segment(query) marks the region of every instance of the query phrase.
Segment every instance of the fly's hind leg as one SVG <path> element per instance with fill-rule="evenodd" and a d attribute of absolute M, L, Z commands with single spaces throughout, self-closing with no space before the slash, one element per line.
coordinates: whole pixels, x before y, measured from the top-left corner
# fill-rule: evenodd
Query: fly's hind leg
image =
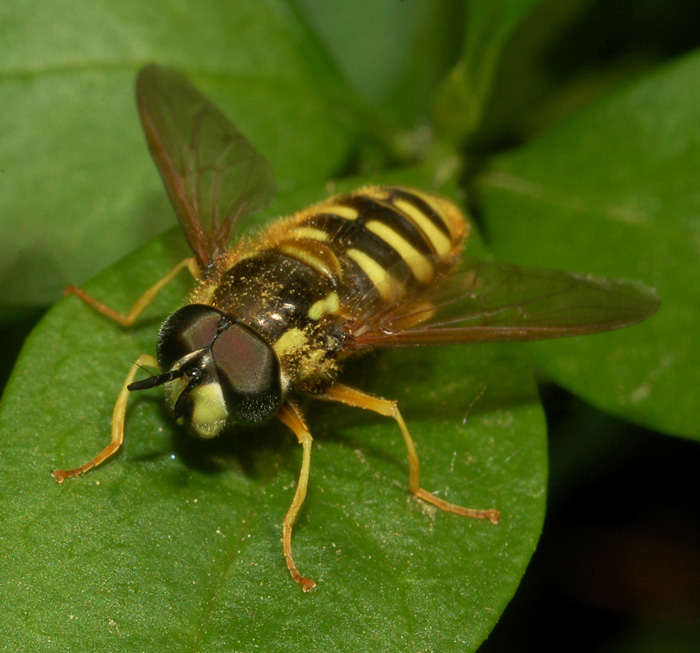
<path fill-rule="evenodd" d="M 357 390 L 341 384 L 335 384 L 326 390 L 320 398 L 338 402 L 355 407 L 363 408 L 394 419 L 401 430 L 407 451 L 407 455 L 409 471 L 409 489 L 417 497 L 443 510 L 469 517 L 489 520 L 493 523 L 498 523 L 500 518 L 498 510 L 492 509 L 485 510 L 465 508 L 448 502 L 423 489 L 420 485 L 419 460 L 414 442 L 398 409 L 396 402 L 372 396 Z"/>
<path fill-rule="evenodd" d="M 190 257 L 182 260 L 166 275 L 150 287 L 135 303 L 127 314 L 122 314 L 96 299 L 87 293 L 82 288 L 72 285 L 68 286 L 64 291 L 68 294 L 74 294 L 97 311 L 126 327 L 131 326 L 145 309 L 165 286 L 186 266 L 196 280 L 202 276 L 194 258 Z"/>
<path fill-rule="evenodd" d="M 292 529 L 299 511 L 305 499 L 309 479 L 312 438 L 297 407 L 287 401 L 280 409 L 277 414 L 278 419 L 291 429 L 295 434 L 303 449 L 303 456 L 299 479 L 293 500 L 283 522 L 283 551 L 288 569 L 293 579 L 302 586 L 303 591 L 308 592 L 316 586 L 316 582 L 309 578 L 303 577 L 297 569 L 292 556 L 291 541 Z"/>
<path fill-rule="evenodd" d="M 86 463 L 76 468 L 67 470 L 54 470 L 52 474 L 58 483 L 62 483 L 65 479 L 83 474 L 103 462 L 117 452 L 123 442 L 125 416 L 129 393 L 128 386 L 133 380 L 138 370 L 145 366 L 158 369 L 158 361 L 150 355 L 142 354 L 132 366 L 124 382 L 114 407 L 112 421 L 111 441 L 99 454 Z"/>

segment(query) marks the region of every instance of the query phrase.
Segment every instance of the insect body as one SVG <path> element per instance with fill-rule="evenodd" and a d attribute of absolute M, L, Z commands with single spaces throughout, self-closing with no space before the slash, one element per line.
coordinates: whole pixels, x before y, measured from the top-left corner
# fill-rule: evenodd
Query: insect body
<path fill-rule="evenodd" d="M 369 395 L 338 382 L 342 360 L 353 353 L 389 347 L 476 341 L 523 340 L 589 333 L 629 325 L 651 315 L 659 305 L 653 294 L 640 286 L 580 277 L 562 272 L 530 269 L 467 259 L 459 254 L 469 229 L 459 209 L 447 200 L 415 190 L 397 187 L 368 187 L 347 195 L 337 196 L 268 227 L 256 240 L 245 240 L 229 250 L 228 241 L 236 218 L 267 203 L 274 190 L 274 178 L 268 164 L 233 125 L 178 73 L 151 65 L 141 71 L 137 84 L 137 100 L 148 143 L 195 258 L 186 259 L 138 300 L 128 315 L 120 315 L 77 288 L 71 290 L 101 312 L 129 326 L 159 291 L 185 266 L 199 280 L 185 305 L 166 319 L 159 333 L 156 359 L 143 354 L 131 368 L 115 406 L 110 444 L 96 457 L 78 468 L 53 472 L 58 481 L 84 473 L 116 452 L 123 442 L 125 411 L 129 392 L 164 385 L 176 419 L 190 425 L 195 434 L 208 439 L 231 425 L 256 426 L 277 417 L 293 431 L 303 448 L 302 468 L 294 497 L 283 523 L 283 550 L 290 575 L 307 591 L 316 584 L 299 573 L 292 557 L 291 532 L 308 486 L 312 438 L 294 401 L 300 393 L 367 409 L 396 419 L 407 449 L 410 491 L 423 500 L 456 514 L 499 521 L 498 511 L 462 508 L 432 495 L 420 486 L 418 457 L 412 439 L 395 402 Z M 138 369 L 146 364 L 162 373 L 134 382 Z"/>
<path fill-rule="evenodd" d="M 257 242 L 244 244 L 220 257 L 210 277 L 200 284 L 190 298 L 191 304 L 172 315 L 163 327 L 159 344 L 159 363 L 162 369 L 199 369 L 204 376 L 170 384 L 177 416 L 186 416 L 199 436 L 214 436 L 231 420 L 240 424 L 259 424 L 273 417 L 292 390 L 320 395 L 337 379 L 339 361 L 353 336 L 347 327 L 366 321 L 367 317 L 422 291 L 452 265 L 466 226 L 458 210 L 448 202 L 405 189 L 373 187 L 345 196 L 333 198 L 272 226 Z M 208 347 L 192 357 L 192 342 L 182 340 L 181 327 L 185 323 L 192 333 L 201 332 Z"/>

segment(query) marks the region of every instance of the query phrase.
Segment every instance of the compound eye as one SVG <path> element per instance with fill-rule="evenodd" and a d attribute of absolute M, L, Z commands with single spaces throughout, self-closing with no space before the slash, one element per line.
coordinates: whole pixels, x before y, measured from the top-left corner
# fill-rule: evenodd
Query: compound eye
<path fill-rule="evenodd" d="M 205 305 L 191 304 L 183 307 L 169 316 L 162 326 L 159 335 L 157 347 L 159 364 L 163 370 L 170 370 L 184 357 L 193 352 L 209 347 L 216 338 L 220 323 L 224 315 L 220 310 Z"/>
<path fill-rule="evenodd" d="M 277 411 L 281 403 L 281 387 L 279 362 L 271 346 L 252 330 L 242 324 L 238 323 L 230 326 L 221 332 L 216 339 L 211 350 L 217 374 L 227 406 L 232 413 L 235 422 L 242 424 L 259 424 L 271 418 Z"/>

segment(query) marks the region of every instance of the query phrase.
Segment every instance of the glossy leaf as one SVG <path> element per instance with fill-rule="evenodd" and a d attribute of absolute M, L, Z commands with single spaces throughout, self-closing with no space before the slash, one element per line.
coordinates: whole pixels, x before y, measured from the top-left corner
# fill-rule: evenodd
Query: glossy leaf
<path fill-rule="evenodd" d="M 700 164 L 700 132 L 697 128 L 697 106 L 700 101 L 700 55 L 694 54 L 588 110 L 525 148 L 497 160 L 479 184 L 488 233 L 499 259 L 525 264 L 545 265 L 579 272 L 640 281 L 655 287 L 661 300 L 660 312 L 646 323 L 618 333 L 535 346 L 541 365 L 554 380 L 600 407 L 665 432 L 698 437 L 697 388 L 700 383 L 700 286 L 697 282 L 700 264 L 696 242 L 699 234 L 696 170 Z"/>
<path fill-rule="evenodd" d="M 212 0 L 194 5 L 155 0 L 146 4 L 132 0 L 117 4 L 99 1 L 77 8 L 72 0 L 57 0 L 49 5 L 33 1 L 9 0 L 0 7 L 0 90 L 3 100 L 0 188 L 2 229 L 0 303 L 5 306 L 45 306 L 56 300 L 68 283 L 82 283 L 99 270 L 172 224 L 171 210 L 145 146 L 136 111 L 133 88 L 137 69 L 153 61 L 180 69 L 218 106 L 272 163 L 281 188 L 289 188 L 324 181 L 343 165 L 358 127 L 352 117 L 353 93 L 342 81 L 315 37 L 282 0 L 267 0 L 253 3 Z"/>
<path fill-rule="evenodd" d="M 143 315 L 136 328 L 124 331 L 71 296 L 58 302 L 30 337 L 0 406 L 3 458 L 0 483 L 7 522 L 0 531 L 3 616 L 0 637 L 23 651 L 51 640 L 56 647 L 134 650 L 234 650 L 258 645 L 268 650 L 377 650 L 385 648 L 473 650 L 487 635 L 517 587 L 537 541 L 544 512 L 546 461 L 543 418 L 524 351 L 508 346 L 425 348 L 362 358 L 349 366 L 344 380 L 377 394 L 398 399 L 421 454 L 423 485 L 448 499 L 476 507 L 499 507 L 503 517 L 500 526 L 441 513 L 416 502 L 407 492 L 405 453 L 400 433 L 392 421 L 344 407 L 310 403 L 305 408 L 315 437 L 310 492 L 293 539 L 297 566 L 320 583 L 314 592 L 304 595 L 288 576 L 281 550 L 281 523 L 293 493 L 301 454 L 291 435 L 278 425 L 235 433 L 206 443 L 177 431 L 157 389 L 131 398 L 125 446 L 115 459 L 86 476 L 56 485 L 49 471 L 86 460 L 107 441 L 113 401 L 131 361 L 144 351 L 152 354 L 160 320 L 180 302 L 190 284 L 183 274 Z M 141 249 L 87 286 L 89 291 L 121 309 L 188 250 L 180 233 L 175 232 Z M 390 181 L 417 184 L 421 179 L 405 175 Z M 299 200 L 282 204 L 283 210 L 299 208 Z"/>
<path fill-rule="evenodd" d="M 465 139 L 473 134 L 479 124 L 497 68 L 498 61 L 507 40 L 513 31 L 540 0 L 493 0 L 489 2 L 465 2 L 465 34 L 461 56 L 449 73 L 437 95 L 436 106 L 436 117 L 439 127 L 452 138 Z"/>
<path fill-rule="evenodd" d="M 413 128 L 418 117 L 430 109 L 436 87 L 459 54 L 465 7 L 480 4 L 461 0 L 411 0 L 398 3 L 369 0 L 335 0 L 331 3 L 324 0 L 291 0 L 318 34 L 344 75 L 357 90 L 374 104 L 384 108 L 391 123 L 406 128 Z"/>

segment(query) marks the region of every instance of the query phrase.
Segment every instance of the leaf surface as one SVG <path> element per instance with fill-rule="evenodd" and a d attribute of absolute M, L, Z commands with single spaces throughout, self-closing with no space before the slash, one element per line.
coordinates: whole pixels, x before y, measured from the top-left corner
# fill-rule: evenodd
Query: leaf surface
<path fill-rule="evenodd" d="M 533 346 L 540 364 L 558 383 L 603 409 L 662 431 L 692 437 L 699 436 L 696 389 L 700 383 L 700 345 L 697 326 L 700 322 L 700 248 L 700 208 L 697 191 L 697 171 L 700 166 L 700 132 L 697 128 L 697 108 L 700 96 L 700 56 L 696 53 L 662 70 L 575 117 L 528 146 L 497 159 L 478 184 L 488 235 L 498 259 L 530 265 L 542 265 L 576 272 L 639 281 L 656 288 L 661 300 L 661 309 L 650 321 L 620 332 Z"/>
<path fill-rule="evenodd" d="M 158 390 L 132 397 L 128 413 L 125 445 L 116 458 L 83 477 L 57 485 L 48 473 L 54 468 L 82 463 L 107 443 L 112 406 L 129 364 L 142 352 L 153 353 L 159 322 L 180 303 L 190 284 L 184 274 L 153 303 L 132 330 L 121 329 L 71 296 L 58 303 L 30 336 L 5 393 L 0 413 L 3 442 L 2 488 L 4 512 L 0 596 L 5 607 L 0 636 L 20 650 L 83 648 L 87 643 L 99 650 L 238 650 L 259 647 L 272 650 L 474 649 L 488 635 L 516 588 L 537 542 L 544 513 L 546 468 L 545 427 L 527 357 L 518 346 L 427 347 L 362 358 L 347 366 L 345 382 L 399 401 L 421 456 L 423 485 L 446 499 L 473 507 L 498 507 L 503 517 L 500 525 L 462 518 L 426 507 L 408 494 L 404 444 L 395 422 L 366 412 L 311 402 L 305 408 L 314 438 L 310 491 L 294 533 L 295 558 L 300 570 L 320 583 L 307 595 L 289 578 L 281 551 L 281 523 L 292 497 L 302 455 L 293 438 L 281 425 L 242 430 L 205 443 L 177 430 Z M 187 252 L 181 234 L 175 232 L 153 241 L 88 284 L 87 290 L 121 310 Z M 404 174 L 390 180 L 420 185 L 420 176 Z M 298 198 L 278 203 L 284 211 L 300 207 Z"/>
<path fill-rule="evenodd" d="M 146 4 L 130 0 L 118 4 L 101 1 L 77 8 L 72 0 L 58 0 L 49 6 L 41 2 L 9 0 L 0 10 L 2 48 L 0 54 L 0 93 L 3 99 L 3 137 L 0 142 L 0 194 L 2 198 L 0 258 L 0 304 L 13 307 L 44 306 L 54 301 L 68 283 L 80 283 L 171 225 L 171 213 L 140 129 L 134 98 L 136 70 L 151 61 L 180 69 L 202 90 L 272 163 L 281 189 L 325 181 L 343 165 L 358 125 L 352 115 L 353 93 L 340 78 L 317 39 L 280 0 L 240 3 L 213 0 L 192 6 L 157 0 Z"/>

